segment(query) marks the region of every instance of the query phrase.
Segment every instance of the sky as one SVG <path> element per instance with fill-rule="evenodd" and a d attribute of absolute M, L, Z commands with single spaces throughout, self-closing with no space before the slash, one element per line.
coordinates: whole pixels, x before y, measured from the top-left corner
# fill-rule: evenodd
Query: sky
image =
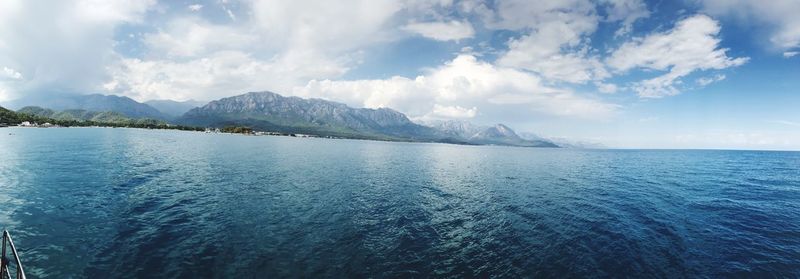
<path fill-rule="evenodd" d="M 101 93 L 127 96 L 139 101 L 159 99 L 208 101 L 252 91 L 271 91 L 285 95 L 325 99 L 368 108 L 389 107 L 407 114 L 413 121 L 464 120 L 483 125 L 503 123 L 517 130 L 542 136 L 601 143 L 612 148 L 688 148 L 800 150 L 800 15 L 800 0 L 714 0 L 654 1 L 636 0 L 574 0 L 552 1 L 516 0 L 337 0 L 210 0 L 206 1 L 98 0 L 54 1 L 28 0 L 0 0 L 0 104 L 27 97 Z"/>

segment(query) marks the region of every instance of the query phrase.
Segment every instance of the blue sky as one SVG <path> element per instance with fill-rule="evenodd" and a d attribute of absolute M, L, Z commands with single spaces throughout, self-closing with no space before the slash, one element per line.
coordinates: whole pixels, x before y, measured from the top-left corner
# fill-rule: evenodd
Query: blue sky
<path fill-rule="evenodd" d="M 0 2 L 0 103 L 36 95 L 101 93 L 123 95 L 140 101 L 162 99 L 207 101 L 251 91 L 270 90 L 281 94 L 334 100 L 358 107 L 392 107 L 420 122 L 456 119 L 482 124 L 505 123 L 519 131 L 579 141 L 599 142 L 611 147 L 658 148 L 800 149 L 800 54 L 800 2 L 793 0 L 762 1 L 748 0 L 695 0 L 677 1 L 599 0 L 536 1 L 524 0 L 410 0 L 278 1 L 274 0 L 140 1 L 31 1 L 9 0 Z"/>

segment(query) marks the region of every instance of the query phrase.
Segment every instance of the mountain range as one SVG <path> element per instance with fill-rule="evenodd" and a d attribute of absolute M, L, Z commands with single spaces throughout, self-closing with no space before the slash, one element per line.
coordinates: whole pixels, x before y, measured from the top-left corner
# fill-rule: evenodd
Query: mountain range
<path fill-rule="evenodd" d="M 64 96 L 42 100 L 18 100 L 15 105 L 28 104 L 18 112 L 61 120 L 92 121 L 129 121 L 133 119 L 149 119 L 164 120 L 174 124 L 199 127 L 213 127 L 244 126 L 253 130 L 297 134 L 306 134 L 328 137 L 401 141 L 436 142 L 479 145 L 499 145 L 537 147 L 560 147 L 548 139 L 522 137 L 505 125 L 481 126 L 464 121 L 442 121 L 428 125 L 421 125 L 412 121 L 404 114 L 389 108 L 353 108 L 344 104 L 320 99 L 305 99 L 297 97 L 287 97 L 271 92 L 265 91 L 248 93 L 216 100 L 203 105 L 195 101 L 180 102 L 168 100 L 157 100 L 140 103 L 126 97 L 100 94 Z"/>
<path fill-rule="evenodd" d="M 516 134 L 512 129 L 502 124 L 497 124 L 493 126 L 478 126 L 466 121 L 456 120 L 449 120 L 431 124 L 433 128 L 438 130 L 447 135 L 462 139 L 468 143 L 482 145 L 502 145 L 519 146 L 542 147 L 559 147 L 559 146 L 545 139 L 525 139 Z"/>
<path fill-rule="evenodd" d="M 388 108 L 371 109 L 365 108 L 352 108 L 344 104 L 318 99 L 304 99 L 296 97 L 286 97 L 270 92 L 251 92 L 246 94 L 220 99 L 189 111 L 174 122 L 184 125 L 218 127 L 234 125 L 247 126 L 257 130 L 262 130 L 289 133 L 313 134 L 323 136 L 388 140 L 432 141 L 447 140 L 439 132 L 432 128 L 419 125 L 409 120 L 404 114 Z"/>
<path fill-rule="evenodd" d="M 146 104 L 140 103 L 134 100 L 124 96 L 93 94 L 87 95 L 58 95 L 51 97 L 31 97 L 22 99 L 11 103 L 8 107 L 15 108 L 20 108 L 28 106 L 35 106 L 59 111 L 64 110 L 81 110 L 97 112 L 106 112 L 110 111 L 119 113 L 127 117 L 135 119 L 146 118 L 162 120 L 167 120 L 172 117 Z"/>
<path fill-rule="evenodd" d="M 119 124 L 128 123 L 151 124 L 155 125 L 164 123 L 163 121 L 149 118 L 132 118 L 118 112 L 112 111 L 105 111 L 101 112 L 95 111 L 91 111 L 80 109 L 69 109 L 61 111 L 57 111 L 50 109 L 34 106 L 25 106 L 15 112 L 63 121 L 76 121 L 80 122 L 87 121 Z"/>

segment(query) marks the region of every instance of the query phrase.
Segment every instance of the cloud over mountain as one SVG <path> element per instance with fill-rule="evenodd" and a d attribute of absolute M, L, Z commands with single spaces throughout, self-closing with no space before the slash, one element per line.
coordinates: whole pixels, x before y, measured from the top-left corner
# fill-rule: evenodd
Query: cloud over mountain
<path fill-rule="evenodd" d="M 649 117 L 648 113 L 636 110 L 641 104 L 686 97 L 688 92 L 708 92 L 742 80 L 736 71 L 780 69 L 780 73 L 797 70 L 787 63 L 796 61 L 800 40 L 797 1 L 704 0 L 671 2 L 644 0 L 580 0 L 552 1 L 504 0 L 330 0 L 200 0 L 185 2 L 149 0 L 116 1 L 72 0 L 59 2 L 10 0 L 0 2 L 0 104 L 32 95 L 81 94 L 116 94 L 140 101 L 169 99 L 177 101 L 218 99 L 242 92 L 270 90 L 299 96 L 322 98 L 368 108 L 391 106 L 416 119 L 468 119 L 486 124 L 500 122 L 537 126 L 546 121 L 584 125 Z"/>

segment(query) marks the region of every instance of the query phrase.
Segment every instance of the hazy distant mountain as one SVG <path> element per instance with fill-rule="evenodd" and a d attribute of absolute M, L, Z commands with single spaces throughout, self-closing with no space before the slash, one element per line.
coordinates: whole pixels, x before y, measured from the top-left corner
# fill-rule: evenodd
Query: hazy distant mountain
<path fill-rule="evenodd" d="M 473 142 L 478 142 L 484 144 L 500 144 L 507 143 L 509 144 L 515 142 L 522 141 L 522 139 L 512 130 L 508 127 L 502 124 L 495 124 L 497 125 L 484 129 L 468 139 Z"/>
<path fill-rule="evenodd" d="M 174 117 L 178 117 L 182 115 L 192 109 L 206 104 L 203 102 L 191 100 L 181 102 L 177 101 L 169 100 L 150 100 L 143 103 L 156 109 L 162 113 Z"/>
<path fill-rule="evenodd" d="M 449 120 L 445 121 L 441 121 L 430 123 L 430 126 L 438 130 L 444 134 L 450 136 L 464 139 L 468 139 L 483 130 L 488 128 L 475 125 L 467 121 L 455 120 Z"/>
<path fill-rule="evenodd" d="M 434 129 L 413 123 L 402 113 L 387 108 L 373 109 L 348 107 L 344 104 L 318 99 L 304 99 L 296 97 L 286 97 L 270 92 L 252 92 L 246 94 L 225 98 L 211 102 L 201 107 L 192 109 L 175 121 L 185 125 L 219 127 L 233 125 L 247 126 L 258 130 L 342 137 L 396 140 L 435 141 L 446 141 L 446 137 L 442 136 Z"/>
<path fill-rule="evenodd" d="M 471 144 L 490 145 L 503 145 L 520 146 L 543 147 L 557 147 L 559 146 L 547 140 L 541 139 L 535 139 L 531 140 L 522 138 L 518 135 L 510 128 L 502 124 L 498 124 L 490 127 L 475 125 L 467 121 L 449 120 L 435 123 L 431 126 L 444 134 L 454 136 Z"/>
<path fill-rule="evenodd" d="M 546 138 L 538 135 L 538 134 L 527 132 L 521 132 L 517 134 L 521 137 L 521 138 L 529 140 L 551 140 L 548 138 Z"/>
<path fill-rule="evenodd" d="M 154 119 L 142 118 L 136 119 L 128 117 L 118 112 L 108 111 L 103 112 L 91 111 L 80 109 L 71 109 L 60 111 L 55 111 L 51 109 L 43 108 L 35 106 L 27 106 L 18 110 L 17 113 L 21 113 L 50 118 L 57 120 L 70 121 L 90 121 L 108 123 L 147 123 L 158 124 L 163 122 Z"/>
<path fill-rule="evenodd" d="M 111 95 L 90 94 L 92 95 L 58 95 L 50 97 L 28 98 L 12 102 L 13 107 L 36 106 L 59 111 L 64 110 L 72 109 L 101 112 L 113 111 L 131 118 L 138 118 L 167 119 L 169 116 L 148 105 L 137 102 L 127 97 Z"/>
<path fill-rule="evenodd" d="M 54 110 L 40 107 L 36 106 L 26 106 L 16 111 L 19 113 L 23 113 L 28 114 L 45 117 L 51 117 L 56 113 Z"/>
<path fill-rule="evenodd" d="M 589 141 L 581 140 L 574 140 L 563 138 L 553 137 L 549 137 L 545 138 L 532 133 L 519 133 L 520 137 L 529 140 L 544 140 L 552 142 L 558 145 L 563 148 L 589 149 L 597 149 L 608 148 L 601 143 Z"/>

